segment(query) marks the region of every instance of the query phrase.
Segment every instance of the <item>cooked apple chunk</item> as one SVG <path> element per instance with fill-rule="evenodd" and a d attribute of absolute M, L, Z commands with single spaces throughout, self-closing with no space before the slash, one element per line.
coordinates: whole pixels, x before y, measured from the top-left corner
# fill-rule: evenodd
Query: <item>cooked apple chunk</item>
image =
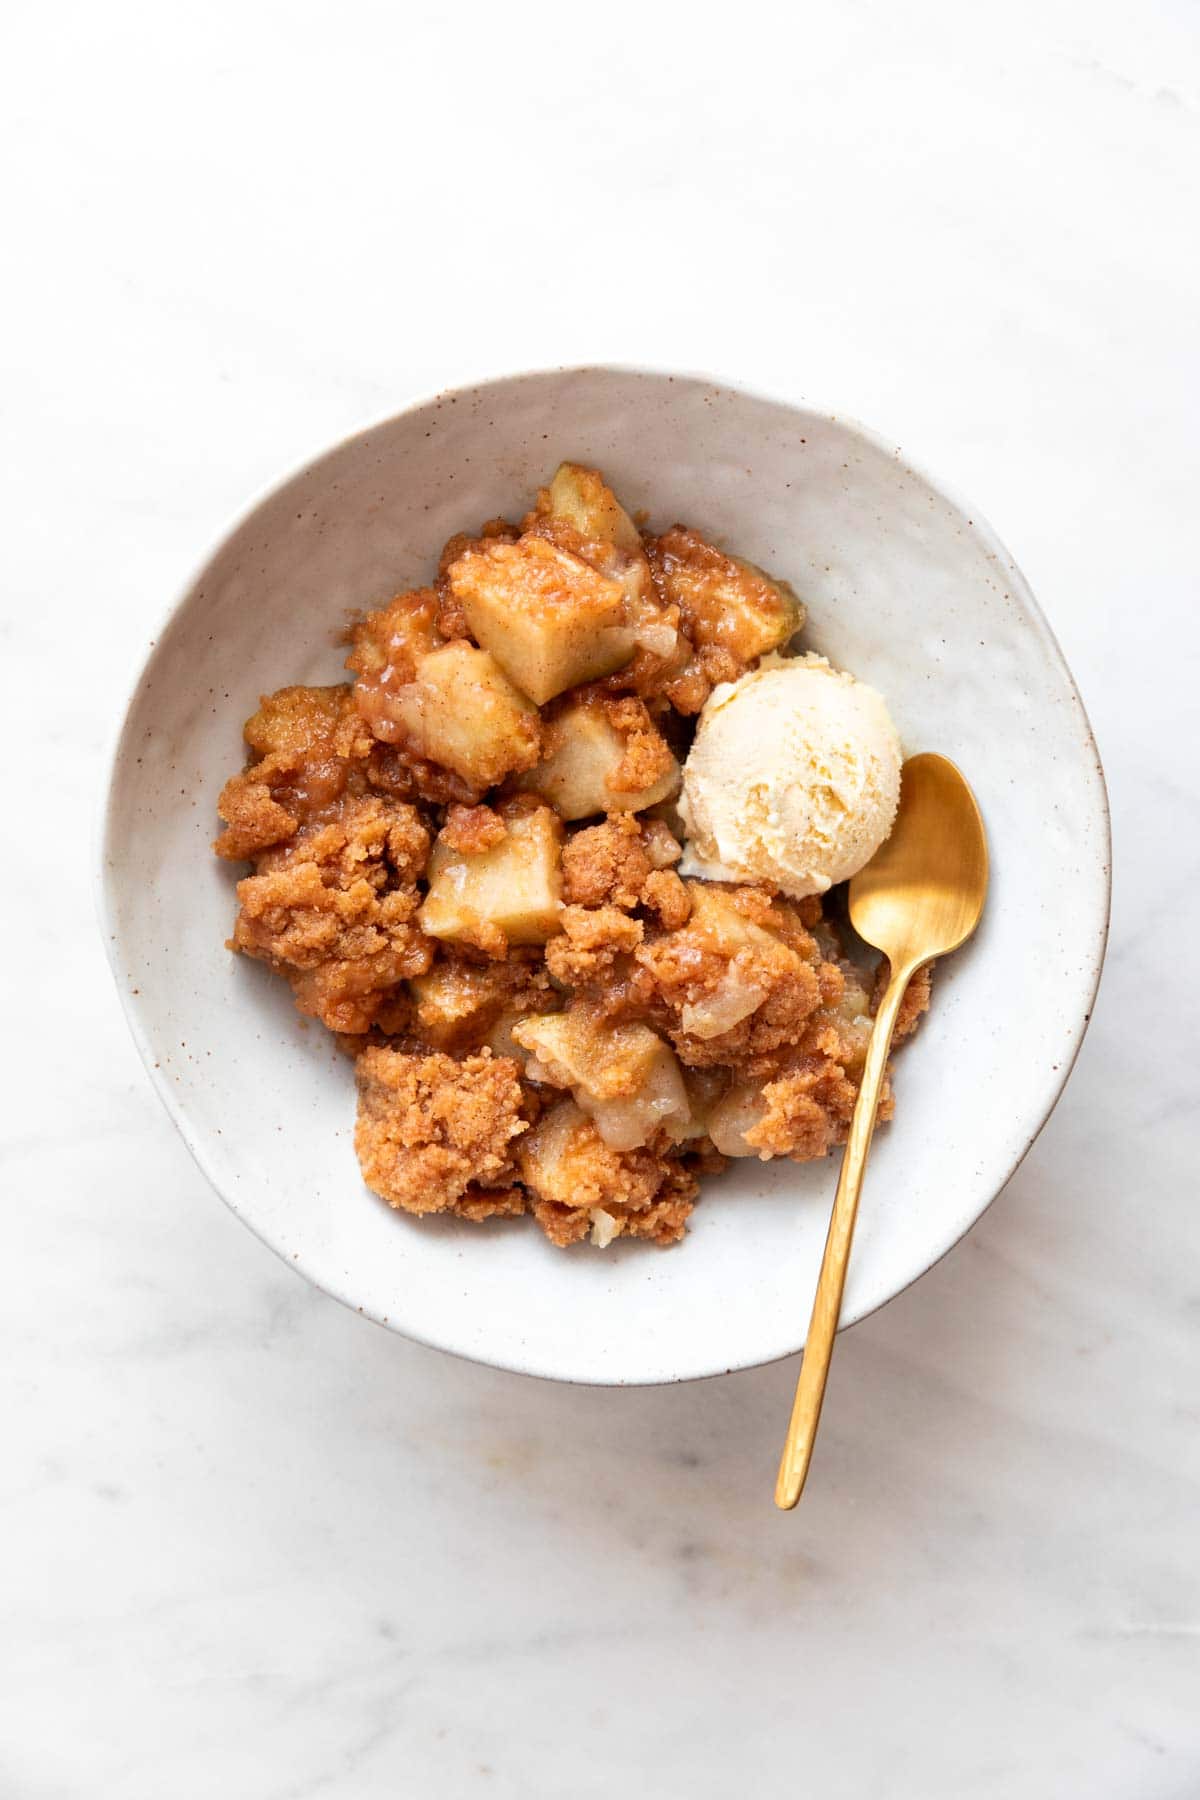
<path fill-rule="evenodd" d="M 596 1141 L 595 1128 L 577 1105 L 567 1098 L 546 1112 L 533 1130 L 526 1134 L 518 1156 L 518 1165 L 522 1179 L 537 1196 L 548 1202 L 564 1206 L 577 1205 L 580 1199 L 579 1168 L 587 1140 Z"/>
<path fill-rule="evenodd" d="M 707 979 L 696 982 L 694 997 L 681 1005 L 680 1020 L 683 1031 L 703 1041 L 721 1036 L 757 1010 L 776 981 L 797 963 L 796 955 L 773 934 L 738 911 L 719 888 L 692 881 L 687 884 L 692 911 L 685 929 L 697 947 L 697 960 L 706 953 L 716 966 L 705 971 Z"/>
<path fill-rule="evenodd" d="M 540 754 L 540 729 L 535 707 L 514 687 L 493 657 L 462 639 L 445 641 L 437 626 L 438 596 L 432 588 L 403 593 L 356 625 L 347 665 L 357 676 L 353 692 L 356 709 L 379 741 L 396 747 L 415 763 L 433 763 L 456 774 L 471 789 L 480 793 L 510 773 L 531 767 Z"/>
<path fill-rule="evenodd" d="M 598 1205 L 641 1208 L 649 1204 L 662 1180 L 662 1170 L 653 1154 L 622 1155 L 604 1142 L 594 1123 L 575 1102 L 566 1097 L 545 1113 L 536 1126 L 522 1137 L 516 1153 L 521 1177 L 537 1198 L 561 1207 L 588 1208 Z"/>
<path fill-rule="evenodd" d="M 350 638 L 352 649 L 345 666 L 368 683 L 384 678 L 394 682 L 411 678 L 419 659 L 437 647 L 443 640 L 437 626 L 438 596 L 432 587 L 401 592 L 384 606 L 365 615 L 354 625 Z"/>
<path fill-rule="evenodd" d="M 557 469 L 547 489 L 539 494 L 539 511 L 569 522 L 583 538 L 611 544 L 630 554 L 642 555 L 642 544 L 636 526 L 598 471 L 578 464 L 563 462 Z"/>
<path fill-rule="evenodd" d="M 679 606 L 685 632 L 696 646 L 714 646 L 728 651 L 742 664 L 783 645 L 804 623 L 805 610 L 787 583 L 773 580 L 753 564 L 720 551 L 693 530 L 676 525 L 650 544 L 650 558 L 666 601 Z"/>
<path fill-rule="evenodd" d="M 672 1049 L 648 1027 L 639 1023 L 605 1024 L 586 1004 L 576 1003 L 560 1014 L 528 1019 L 512 1028 L 513 1040 L 533 1055 L 527 1070 L 531 1079 L 570 1089 L 577 1104 L 592 1118 L 603 1140 L 614 1150 L 632 1150 L 644 1146 L 661 1130 L 680 1132 L 689 1118 L 688 1096 Z"/>
<path fill-rule="evenodd" d="M 528 768 L 536 760 L 541 739 L 536 710 L 512 684 L 489 653 L 457 639 L 418 659 L 413 678 L 390 689 L 372 724 L 376 735 L 386 742 L 402 745 L 409 753 L 453 770 L 473 787 L 482 790 L 500 781 L 506 774 Z"/>
<path fill-rule="evenodd" d="M 489 788 L 515 770 L 528 769 L 537 760 L 541 737 L 536 710 L 486 651 L 458 639 L 420 658 L 411 680 L 377 690 L 370 726 L 382 743 L 397 743 L 411 754 L 451 769 L 474 788 Z"/>
<path fill-rule="evenodd" d="M 682 1071 L 689 1107 L 689 1116 L 686 1122 L 670 1129 L 670 1135 L 676 1143 L 685 1144 L 701 1137 L 711 1137 L 711 1121 L 730 1087 L 730 1076 L 727 1070 L 716 1067 L 705 1069 L 687 1069 Z"/>
<path fill-rule="evenodd" d="M 636 812 L 665 800 L 678 791 L 680 776 L 679 763 L 646 715 L 641 733 L 622 732 L 613 721 L 613 706 L 589 701 L 569 705 L 543 730 L 544 759 L 519 777 L 518 786 L 541 794 L 564 819 L 571 821 L 601 813 Z M 629 776 L 647 773 L 653 777 L 642 786 L 629 785 Z M 631 770 L 631 737 L 636 736 L 637 761 Z"/>
<path fill-rule="evenodd" d="M 522 1064 L 526 1055 L 510 1040 L 511 1025 L 537 1012 L 553 1010 L 561 1003 L 541 963 L 510 957 L 503 961 L 480 962 L 445 952 L 425 974 L 412 978 L 407 985 L 413 1002 L 412 1027 L 415 1035 L 433 1048 L 458 1054 L 485 1046 Z"/>
<path fill-rule="evenodd" d="M 675 1156 L 642 1149 L 620 1152 L 604 1143 L 594 1124 L 571 1099 L 564 1099 L 547 1111 L 532 1130 L 521 1135 L 516 1148 L 519 1172 L 531 1195 L 533 1215 L 554 1244 L 565 1247 L 590 1234 L 593 1243 L 603 1248 L 622 1234 L 667 1245 L 681 1239 L 698 1190 L 695 1177 Z"/>
<path fill-rule="evenodd" d="M 449 568 L 448 581 L 474 636 L 522 691 L 540 706 L 568 688 L 606 676 L 625 664 L 635 651 L 634 630 L 626 619 L 626 592 L 622 582 L 600 572 L 580 557 L 535 534 L 527 533 L 515 543 L 493 542 L 474 544 Z"/>
<path fill-rule="evenodd" d="M 691 912 L 681 927 L 646 939 L 633 954 L 657 987 L 659 1001 L 671 1014 L 667 1029 L 684 1063 L 695 1068 L 734 1062 L 754 1053 L 765 1054 L 798 1040 L 808 1019 L 821 1004 L 822 985 L 814 969 L 782 934 L 788 930 L 786 918 L 775 918 L 769 900 L 752 889 L 731 889 L 693 880 L 684 886 Z"/>
<path fill-rule="evenodd" d="M 801 1162 L 825 1156 L 833 1145 L 846 1141 L 858 1088 L 836 1061 L 802 1056 L 782 1067 L 765 1084 L 736 1081 L 712 1112 L 709 1122 L 710 1137 L 720 1153 L 734 1157 L 757 1157 L 763 1161 L 784 1155 Z M 889 1082 L 885 1080 L 879 1116 L 886 1121 L 895 1109 Z"/>
<path fill-rule="evenodd" d="M 709 1112 L 707 1124 L 708 1135 L 719 1153 L 732 1158 L 759 1157 L 765 1161 L 769 1153 L 761 1151 L 747 1141 L 746 1134 L 760 1125 L 767 1109 L 761 1084 L 734 1083 Z"/>
<path fill-rule="evenodd" d="M 620 582 L 625 594 L 625 619 L 633 631 L 636 659 L 629 673 L 638 692 L 649 689 L 667 666 L 683 668 L 688 650 L 678 633 L 679 608 L 664 603 L 656 588 L 644 544 L 636 526 L 598 471 L 577 464 L 563 463 L 547 488 L 539 490 L 537 507 L 525 522 L 532 533 L 549 537 L 560 548 L 577 554 L 601 573 Z"/>
<path fill-rule="evenodd" d="M 460 1051 L 464 1045 L 485 1041 L 487 1032 L 505 1004 L 510 987 L 507 964 L 469 962 L 456 960 L 438 960 L 428 972 L 408 982 L 414 1004 L 414 1024 L 421 1038 L 438 1050 Z"/>
<path fill-rule="evenodd" d="M 418 915 L 423 930 L 432 937 L 474 945 L 488 953 L 502 956 L 508 945 L 543 944 L 560 929 L 562 825 L 554 813 L 546 806 L 525 810 L 514 804 L 496 816 L 504 828 L 503 836 L 476 850 L 464 848 L 448 825 L 435 842 L 430 859 L 428 893 Z"/>
<path fill-rule="evenodd" d="M 693 880 L 686 883 L 692 905 L 691 924 L 693 935 L 702 936 L 706 947 L 728 957 L 745 948 L 768 950 L 780 947 L 781 939 L 773 932 L 749 917 L 736 903 L 732 892 L 715 883 Z"/>

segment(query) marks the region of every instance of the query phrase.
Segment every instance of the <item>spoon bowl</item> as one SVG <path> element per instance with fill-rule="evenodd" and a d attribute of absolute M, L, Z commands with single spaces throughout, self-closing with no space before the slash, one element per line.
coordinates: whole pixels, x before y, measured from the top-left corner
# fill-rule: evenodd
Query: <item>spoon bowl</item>
<path fill-rule="evenodd" d="M 868 865 L 853 878 L 849 887 L 849 914 L 855 929 L 864 940 L 887 955 L 893 971 L 906 968 L 911 972 L 923 963 L 954 951 L 974 932 L 982 912 L 989 876 L 988 851 L 983 821 L 972 790 L 954 763 L 938 754 L 926 753 L 910 758 L 903 767 L 900 803 L 892 832 Z"/>

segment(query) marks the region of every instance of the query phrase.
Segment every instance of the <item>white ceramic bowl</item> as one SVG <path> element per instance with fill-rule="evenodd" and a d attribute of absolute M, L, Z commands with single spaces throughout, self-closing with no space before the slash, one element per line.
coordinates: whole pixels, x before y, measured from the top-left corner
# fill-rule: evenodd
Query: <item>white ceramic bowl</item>
<path fill-rule="evenodd" d="M 683 519 L 793 582 L 810 607 L 805 643 L 877 686 L 887 698 L 908 753 L 933 748 L 955 759 L 975 786 L 989 832 L 994 883 L 979 936 L 938 972 L 933 1010 L 898 1064 L 897 1120 L 875 1140 L 846 1296 L 847 1324 L 881 1305 L 930 1267 L 972 1225 L 1013 1172 L 1055 1104 L 1085 1031 L 1103 957 L 1109 900 L 1109 840 L 1104 780 L 1083 706 L 1051 633 L 1013 560 L 984 523 L 888 445 L 846 421 L 704 379 L 604 367 L 527 374 L 429 399 L 343 443 L 276 488 L 234 527 L 173 609 L 136 683 L 114 755 L 103 852 L 101 909 L 112 965 L 135 1038 L 153 1081 L 197 1162 L 235 1213 L 292 1267 L 361 1313 L 423 1342 L 516 1371 L 593 1383 L 662 1383 L 756 1365 L 801 1348 L 836 1175 L 836 1158 L 814 1165 L 739 1163 L 706 1187 L 684 1245 L 665 1253 L 634 1244 L 559 1252 L 527 1220 L 483 1227 L 395 1214 L 364 1188 L 352 1153 L 353 1071 L 321 1028 L 301 1024 L 282 981 L 222 948 L 233 918 L 235 872 L 209 855 L 219 786 L 242 761 L 241 725 L 262 693 L 290 682 L 340 679 L 335 633 L 346 613 L 425 580 L 446 537 L 497 513 L 516 516 L 561 457 L 601 466 L 625 502 L 660 526 Z"/>

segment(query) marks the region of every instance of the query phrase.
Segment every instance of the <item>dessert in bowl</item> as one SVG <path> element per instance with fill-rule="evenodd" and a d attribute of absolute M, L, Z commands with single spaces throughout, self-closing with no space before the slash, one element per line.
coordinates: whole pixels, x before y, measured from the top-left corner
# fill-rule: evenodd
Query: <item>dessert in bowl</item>
<path fill-rule="evenodd" d="M 840 880 L 864 843 L 836 842 L 821 804 L 796 809 L 737 723 L 757 713 L 749 689 L 789 685 L 790 756 L 812 756 L 853 718 L 885 745 L 870 783 L 875 813 L 886 820 L 889 755 L 870 691 L 884 695 L 906 751 L 938 747 L 969 769 L 992 830 L 998 904 L 905 1055 L 901 1130 L 881 1140 L 845 1313 L 859 1317 L 936 1260 L 1001 1186 L 1049 1109 L 1084 1023 L 1102 947 L 1107 891 L 1104 795 L 1085 717 L 1048 631 L 990 534 L 883 446 L 844 423 L 700 381 L 597 369 L 525 377 L 433 401 L 339 448 L 266 499 L 226 541 L 173 616 L 130 707 L 110 801 L 107 890 L 115 962 L 139 1038 L 190 1144 L 233 1206 L 273 1246 L 340 1298 L 411 1334 L 503 1365 L 585 1380 L 664 1380 L 752 1363 L 797 1348 L 824 1232 L 840 1116 L 853 1100 L 853 1040 L 870 1008 L 869 977 L 810 886 Z M 227 789 L 227 850 L 263 860 L 242 903 L 241 946 L 288 975 L 300 1002 L 358 1055 L 362 1166 L 383 1197 L 427 1214 L 398 1219 L 362 1183 L 353 1153 L 353 1069 L 340 1048 L 296 1017 L 282 982 L 221 948 L 235 904 L 233 875 L 206 858 L 214 812 L 248 716 L 253 764 Z M 368 926 L 381 928 L 381 984 L 313 952 L 294 881 L 311 882 L 312 912 L 343 907 L 359 858 Z M 553 479 L 524 520 L 519 511 L 564 456 L 576 464 L 558 479 L 644 528 L 610 524 L 612 563 L 565 540 Z M 513 622 L 513 592 L 555 597 L 565 581 L 579 603 L 551 636 Z M 1009 1003 L 1015 960 L 1059 955 L 1058 980 L 1017 1016 Z M 279 763 L 325 733 L 352 776 L 354 820 L 319 754 Z M 1018 823 L 1010 785 L 1024 774 L 1047 810 L 1041 833 Z M 1061 956 L 1063 882 L 1071 892 L 1078 966 Z M 706 645 L 697 626 L 718 577 L 726 586 Z M 652 577 L 645 616 L 630 615 L 643 557 Z M 337 627 L 356 613 L 349 686 Z M 733 653 L 747 616 L 761 631 L 750 656 Z M 578 1249 L 561 1256 L 518 1212 Z M 807 846 L 795 871 L 779 860 L 790 842 Z M 586 791 L 598 768 L 612 807 Z M 646 671 L 682 658 L 665 682 Z"/>
<path fill-rule="evenodd" d="M 355 1145 L 367 1185 L 398 1210 L 480 1223 L 530 1214 L 554 1244 L 608 1247 L 620 1237 L 678 1244 L 705 1176 L 740 1156 L 810 1162 L 846 1140 L 866 1056 L 878 970 L 856 960 L 820 898 L 865 865 L 888 834 L 900 797 L 901 747 L 881 697 L 818 657 L 781 654 L 805 624 L 805 608 L 790 587 L 678 523 L 659 535 L 641 532 L 598 470 L 564 461 L 518 525 L 499 517 L 445 545 L 432 584 L 403 591 L 349 627 L 351 683 L 285 687 L 263 698 L 243 730 L 250 758 L 220 792 L 218 856 L 254 867 L 240 883 L 232 949 L 264 962 L 290 982 L 299 1012 L 322 1022 L 355 1060 L 359 1095 Z M 912 982 L 896 1037 L 905 1038 L 928 1002 L 928 971 Z M 893 1111 L 886 1084 L 878 1115 Z"/>

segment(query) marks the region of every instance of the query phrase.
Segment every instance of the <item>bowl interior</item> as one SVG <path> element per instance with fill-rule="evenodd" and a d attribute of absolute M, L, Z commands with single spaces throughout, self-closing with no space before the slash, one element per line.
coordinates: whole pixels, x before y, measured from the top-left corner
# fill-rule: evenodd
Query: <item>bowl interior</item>
<path fill-rule="evenodd" d="M 235 528 L 184 595 L 151 653 L 114 754 L 101 898 L 115 974 L 143 1057 L 190 1149 L 235 1212 L 290 1264 L 359 1311 L 426 1342 L 503 1366 L 554 1377 L 611 1383 L 669 1381 L 753 1365 L 799 1348 L 823 1244 L 837 1166 L 741 1163 L 707 1185 L 683 1246 L 665 1254 L 635 1245 L 559 1252 L 526 1221 L 479 1227 L 395 1215 L 362 1186 L 352 1149 L 353 1069 L 321 1028 L 300 1021 L 281 982 L 226 951 L 237 873 L 208 854 L 221 782 L 242 763 L 241 725 L 262 693 L 290 682 L 341 679 L 343 616 L 426 579 L 446 537 L 499 512 L 514 517 L 562 457 L 600 465 L 628 506 L 660 526 L 683 519 L 793 582 L 810 607 L 803 643 L 876 685 L 887 698 L 907 752 L 933 748 L 958 761 L 977 791 L 989 834 L 994 882 L 979 936 L 936 974 L 933 1010 L 897 1065 L 897 1119 L 876 1138 L 845 1302 L 848 1322 L 877 1307 L 930 1266 L 968 1228 L 1007 1179 L 1051 1110 L 1083 1033 L 1102 959 L 1108 907 L 1108 816 L 1096 750 L 1072 679 L 1014 563 L 987 528 L 890 448 L 846 422 L 702 380 L 596 368 L 527 375 L 440 397 L 347 441 L 277 489 Z"/>

